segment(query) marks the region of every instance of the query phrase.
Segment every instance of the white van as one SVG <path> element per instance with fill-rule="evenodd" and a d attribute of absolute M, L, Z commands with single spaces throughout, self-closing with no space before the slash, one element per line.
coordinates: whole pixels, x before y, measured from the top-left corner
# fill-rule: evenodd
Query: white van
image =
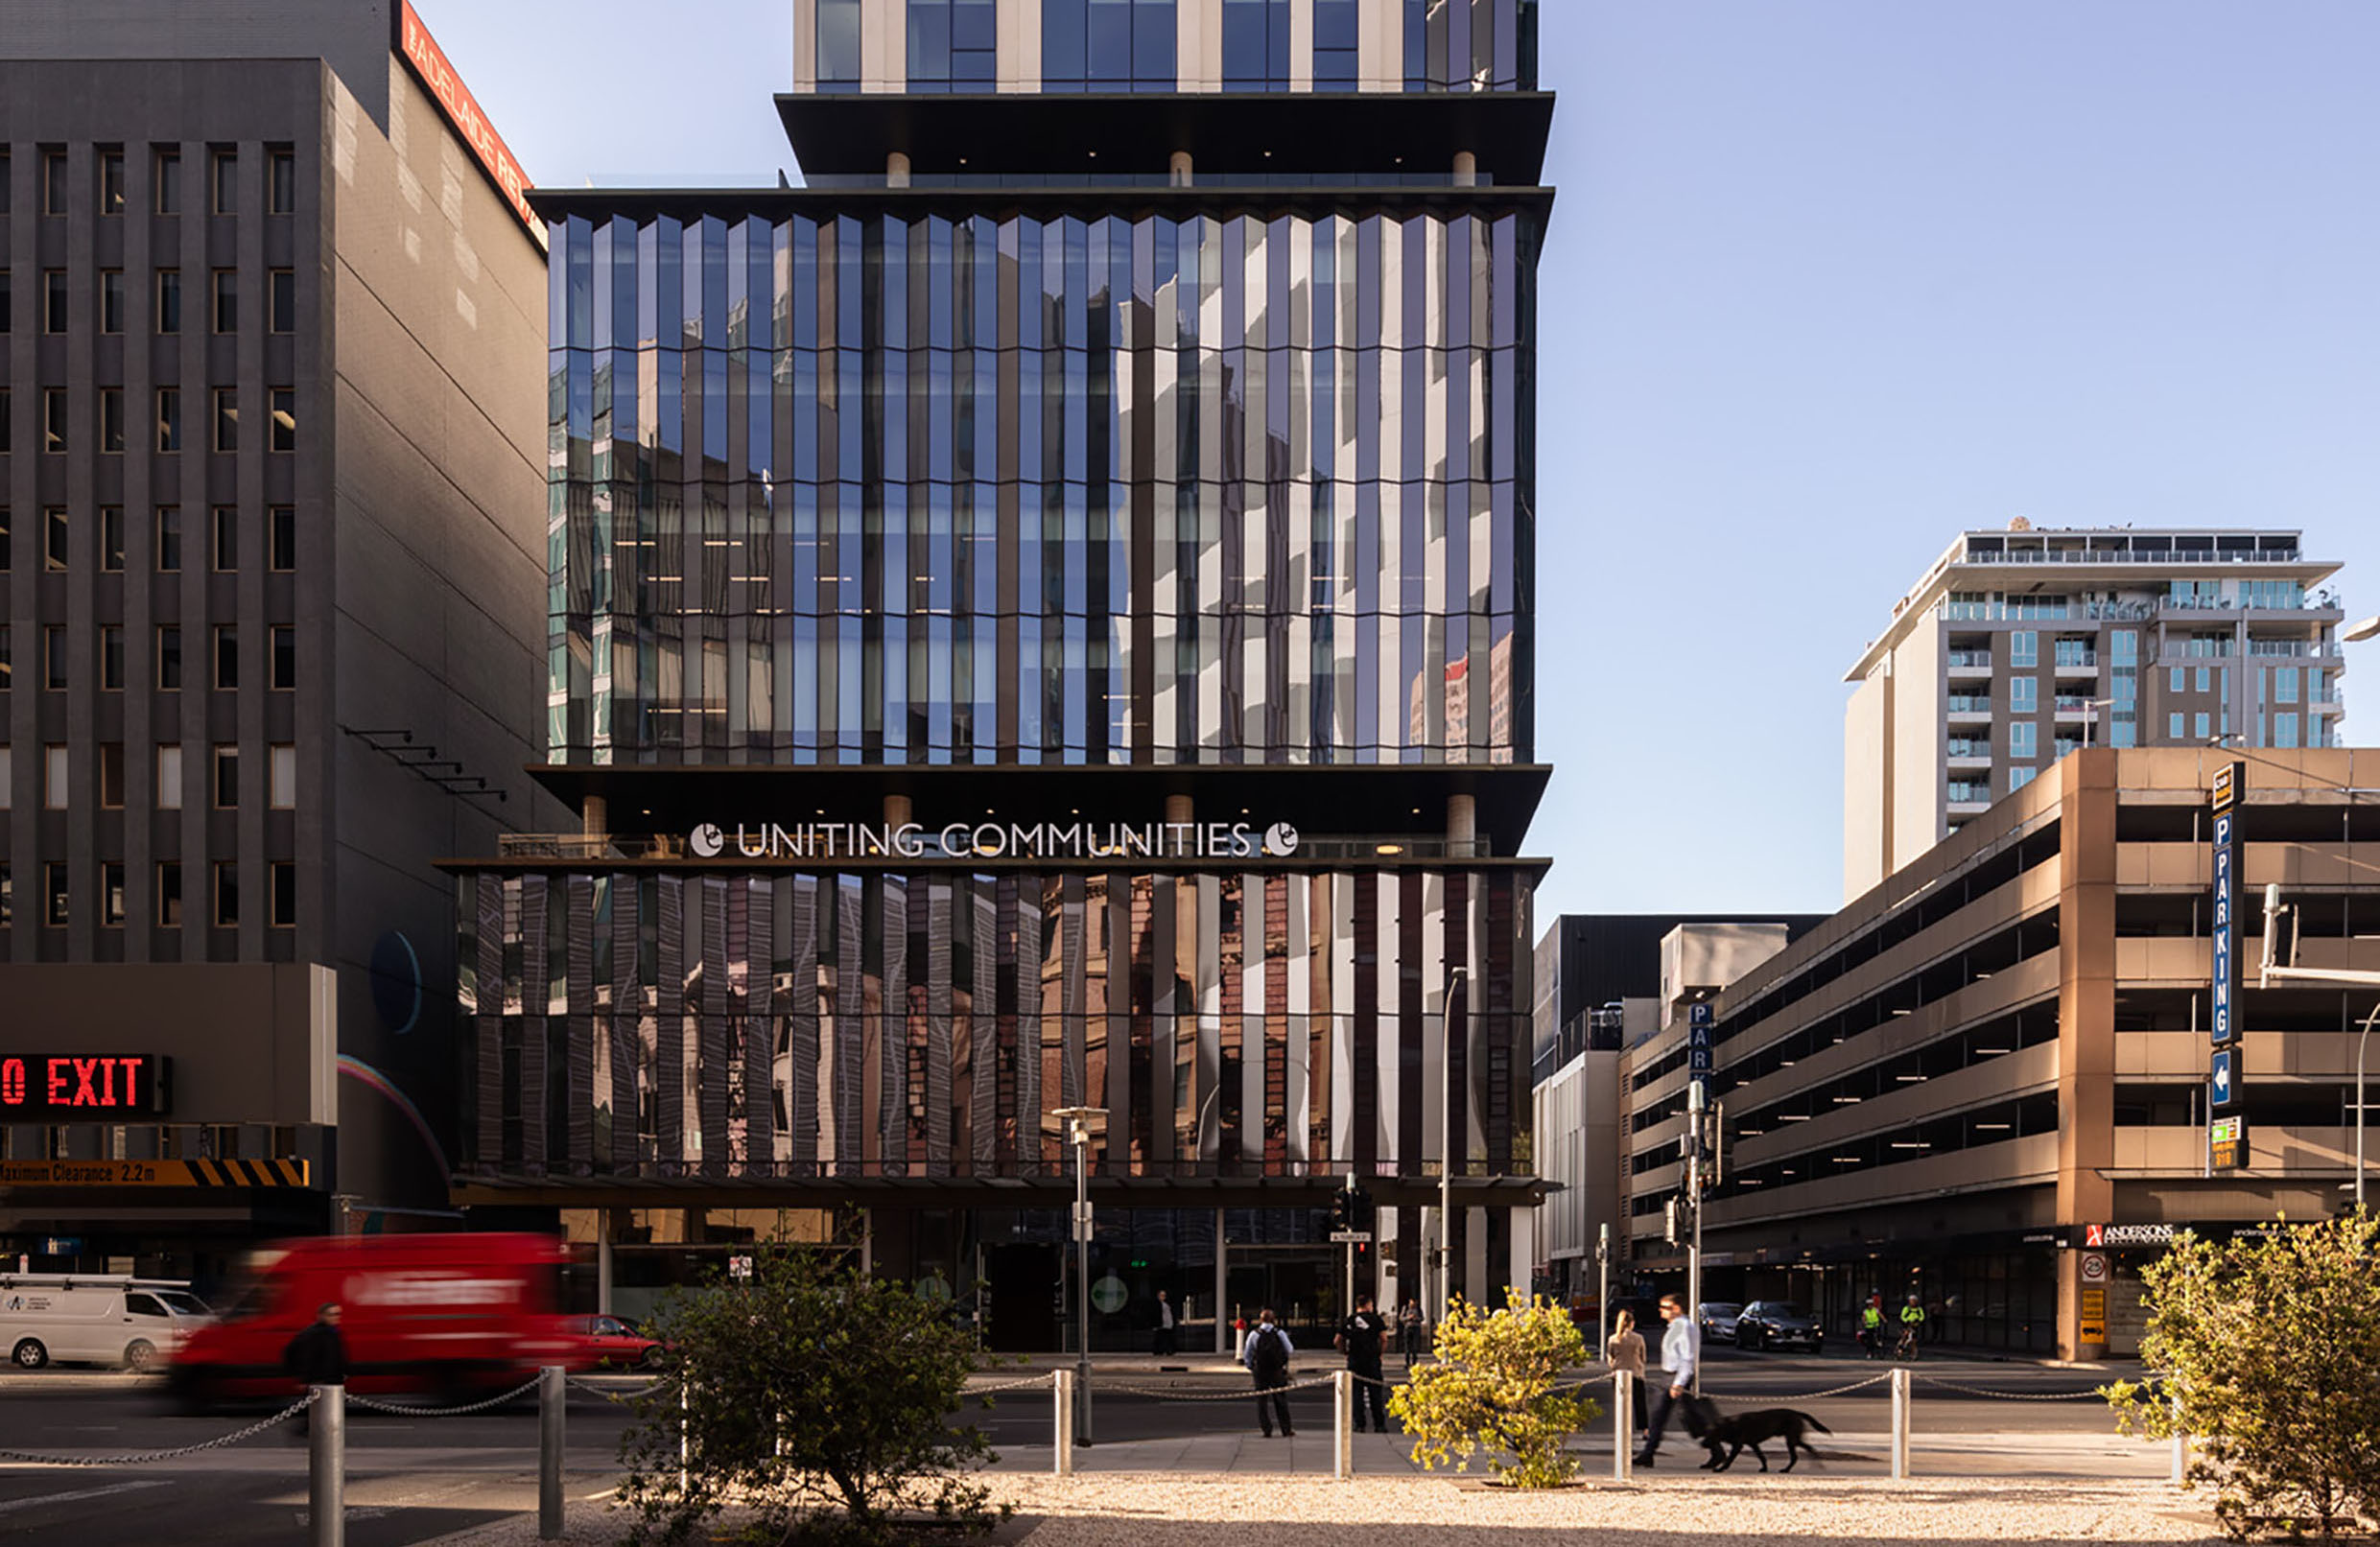
<path fill-rule="evenodd" d="M 208 1306 L 189 1291 L 188 1281 L 139 1279 L 128 1276 L 0 1274 L 0 1347 L 19 1370 L 35 1370 L 54 1362 L 82 1362 L 147 1370 L 175 1354 L 188 1330 L 214 1320 Z"/>

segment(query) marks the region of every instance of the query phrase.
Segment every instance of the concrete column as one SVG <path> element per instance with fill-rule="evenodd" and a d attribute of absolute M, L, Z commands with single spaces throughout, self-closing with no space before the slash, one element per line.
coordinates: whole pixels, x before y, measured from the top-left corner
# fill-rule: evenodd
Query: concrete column
<path fill-rule="evenodd" d="M 1218 1207 L 1214 1211 L 1214 1278 L 1215 1341 L 1214 1351 L 1219 1355 L 1237 1352 L 1231 1344 L 1230 1308 L 1226 1300 L 1227 1281 L 1224 1210 Z"/>
<path fill-rule="evenodd" d="M 608 1226 L 600 1231 L 597 1244 L 598 1303 L 598 1314 L 612 1314 L 614 1270 L 613 1248 Z"/>
<path fill-rule="evenodd" d="M 900 826 L 913 821 L 911 798 L 903 794 L 887 794 L 883 801 L 883 821 L 889 826 Z"/>
<path fill-rule="evenodd" d="M 1467 845 L 1475 838 L 1475 797 L 1468 794 L 1456 794 L 1448 798 L 1446 837 L 1450 845 Z"/>
<path fill-rule="evenodd" d="M 582 801 L 582 834 L 593 839 L 608 836 L 608 804 L 606 796 L 589 795 Z"/>
<path fill-rule="evenodd" d="M 1169 183 L 1175 187 L 1190 187 L 1193 180 L 1193 159 L 1190 152 L 1178 151 L 1171 152 L 1169 159 Z"/>
<path fill-rule="evenodd" d="M 907 188 L 910 186 L 911 160 L 905 152 L 893 152 L 887 154 L 886 173 L 887 186 L 893 188 Z"/>
<path fill-rule="evenodd" d="M 1487 1231 L 1488 1211 L 1481 1207 L 1465 1208 L 1461 1289 L 1468 1301 L 1494 1310 L 1501 1307 L 1503 1283 L 1493 1281 L 1489 1271 Z"/>
<path fill-rule="evenodd" d="M 1452 172 L 1454 185 L 1458 187 L 1472 187 L 1476 185 L 1476 168 L 1475 155 L 1470 152 L 1458 152 L 1453 155 Z"/>

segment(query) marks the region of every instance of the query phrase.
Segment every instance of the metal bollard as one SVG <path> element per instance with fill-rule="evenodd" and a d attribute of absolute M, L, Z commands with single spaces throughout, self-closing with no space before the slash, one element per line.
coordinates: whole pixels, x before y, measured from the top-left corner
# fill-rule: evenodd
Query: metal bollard
<path fill-rule="evenodd" d="M 2192 1444 L 2190 1435 L 2179 1426 L 2180 1403 L 2178 1397 L 2170 1402 L 2177 1423 L 2172 1442 L 2172 1460 L 2171 1482 L 2178 1486 L 2186 1484 L 2189 1477 Z"/>
<path fill-rule="evenodd" d="M 312 1547 L 344 1547 L 343 1456 L 344 1394 L 342 1385 L 313 1386 L 315 1401 L 307 1416 L 309 1427 L 309 1507 Z"/>
<path fill-rule="evenodd" d="M 1910 1401 L 1911 1392 L 1910 1371 L 1904 1367 L 1891 1371 L 1892 1429 L 1891 1476 L 1894 1480 L 1906 1480 L 1909 1476 Z"/>
<path fill-rule="evenodd" d="M 690 1486 L 691 1436 L 691 1406 L 689 1378 L 682 1372 L 680 1378 L 680 1408 L 681 1412 L 678 1478 L 678 1493 L 681 1500 L 688 1495 Z"/>
<path fill-rule="evenodd" d="M 1616 1370 L 1613 1372 L 1614 1390 L 1614 1444 L 1613 1482 L 1629 1483 L 1632 1477 L 1632 1450 L 1634 1440 L 1631 1383 L 1633 1378 L 1627 1370 Z"/>
<path fill-rule="evenodd" d="M 1332 1372 L 1333 1434 L 1333 1475 L 1336 1480 L 1349 1480 L 1353 1474 L 1352 1426 L 1353 1397 L 1353 1372 L 1343 1369 Z"/>
<path fill-rule="evenodd" d="M 1054 1475 L 1071 1478 L 1074 1470 L 1073 1442 L 1073 1372 L 1061 1369 L 1053 1371 Z"/>
<path fill-rule="evenodd" d="M 559 1366 L 541 1367 L 539 1374 L 539 1540 L 557 1540 L 564 1535 L 563 1463 L 565 1444 L 565 1371 Z"/>

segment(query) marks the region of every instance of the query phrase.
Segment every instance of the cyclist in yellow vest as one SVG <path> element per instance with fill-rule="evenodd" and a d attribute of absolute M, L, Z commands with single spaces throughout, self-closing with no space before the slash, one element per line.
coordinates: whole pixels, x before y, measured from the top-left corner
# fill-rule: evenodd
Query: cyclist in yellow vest
<path fill-rule="evenodd" d="M 1883 1351 L 1883 1331 L 1886 1324 L 1881 1305 L 1881 1295 L 1872 1295 L 1862 1311 L 1860 1320 L 1859 1340 L 1872 1359 Z"/>
<path fill-rule="evenodd" d="M 1899 1313 L 1901 1327 L 1901 1350 L 1907 1357 L 1914 1358 L 1922 1335 L 1927 1316 L 1917 1294 L 1910 1294 Z"/>

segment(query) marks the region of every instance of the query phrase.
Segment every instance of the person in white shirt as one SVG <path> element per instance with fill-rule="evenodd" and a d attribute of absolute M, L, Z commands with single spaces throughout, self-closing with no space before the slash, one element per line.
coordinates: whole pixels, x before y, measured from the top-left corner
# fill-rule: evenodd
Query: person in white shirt
<path fill-rule="evenodd" d="M 1258 1324 L 1247 1333 L 1240 1353 L 1240 1361 L 1251 1372 L 1256 1386 L 1258 1414 L 1261 1431 L 1266 1438 L 1272 1437 L 1276 1415 L 1283 1436 L 1294 1436 L 1285 1395 L 1289 1365 L 1294 1348 L 1284 1328 L 1278 1324 L 1275 1313 L 1269 1306 L 1260 1312 Z"/>
<path fill-rule="evenodd" d="M 1672 1411 L 1689 1393 L 1699 1362 L 1699 1330 L 1677 1295 L 1661 1296 L 1659 1309 L 1667 1325 L 1662 1342 L 1662 1365 L 1667 1376 L 1666 1384 L 1655 1390 L 1644 1444 L 1635 1459 L 1635 1465 L 1651 1466 Z"/>
<path fill-rule="evenodd" d="M 1157 1295 L 1157 1322 L 1153 1342 L 1153 1352 L 1158 1356 L 1171 1356 L 1175 1351 L 1175 1314 L 1166 1291 L 1160 1289 Z"/>

